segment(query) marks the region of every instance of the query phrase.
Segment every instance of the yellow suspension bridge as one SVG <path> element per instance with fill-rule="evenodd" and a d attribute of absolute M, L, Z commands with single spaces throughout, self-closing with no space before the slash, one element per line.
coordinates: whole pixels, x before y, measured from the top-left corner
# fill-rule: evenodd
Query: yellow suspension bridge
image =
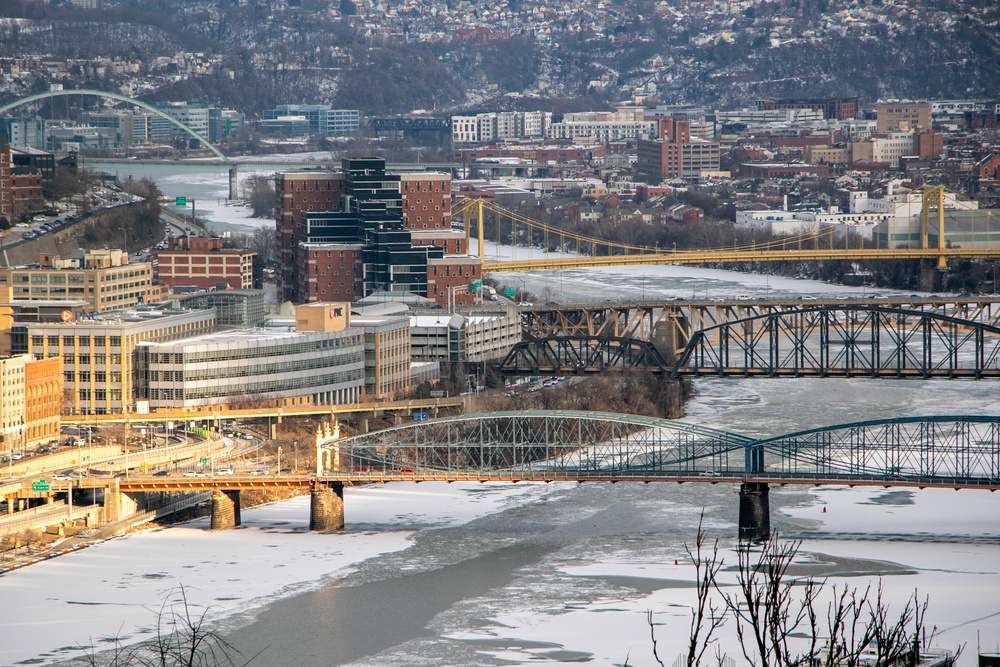
<path fill-rule="evenodd" d="M 481 198 L 467 198 L 460 201 L 453 210 L 453 218 L 463 218 L 467 241 L 471 240 L 473 226 L 476 230 L 481 256 L 486 239 L 484 222 L 488 213 L 493 215 L 497 245 L 515 245 L 515 256 L 510 260 L 482 262 L 483 273 L 593 267 L 662 264 L 681 264 L 853 260 L 925 260 L 926 265 L 945 271 L 951 259 L 1000 259 L 1000 248 L 980 249 L 951 246 L 946 243 L 944 230 L 946 209 L 945 186 L 923 186 L 919 247 L 890 247 L 875 243 L 866 248 L 864 237 L 834 227 L 785 237 L 779 239 L 724 248 L 677 250 L 627 244 L 569 231 L 528 217 Z M 516 249 L 522 243 L 530 247 L 540 242 L 545 258 L 516 259 Z M 932 246 L 929 242 L 933 230 L 937 243 Z M 932 215 L 936 218 L 936 226 L 930 223 Z"/>

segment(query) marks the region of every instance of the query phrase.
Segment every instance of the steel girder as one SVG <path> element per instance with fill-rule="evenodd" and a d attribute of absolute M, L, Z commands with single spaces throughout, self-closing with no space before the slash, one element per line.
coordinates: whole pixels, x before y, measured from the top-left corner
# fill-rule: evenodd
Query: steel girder
<path fill-rule="evenodd" d="M 738 320 L 761 316 L 801 310 L 804 304 L 800 298 L 761 300 L 674 300 L 657 303 L 621 303 L 594 305 L 536 307 L 524 312 L 523 325 L 526 338 L 547 338 L 563 336 L 607 336 L 662 341 L 660 348 L 666 354 L 680 355 L 697 332 Z M 976 324 L 1000 327 L 1000 304 L 994 300 L 974 299 L 909 298 L 905 299 L 849 300 L 821 297 L 811 306 L 832 309 L 847 309 L 865 306 L 888 309 L 902 309 L 946 316 Z"/>
<path fill-rule="evenodd" d="M 941 481 L 968 486 L 1000 486 L 1000 417 L 960 416 L 931 416 L 865 421 L 809 430 L 758 441 L 749 447 L 764 467 L 759 471 L 781 476 L 806 476 L 820 481 L 830 477 L 841 479 L 846 475 L 859 481 L 868 478 L 897 481 L 910 481 L 917 486 Z"/>
<path fill-rule="evenodd" d="M 651 369 L 657 372 L 669 372 L 673 365 L 667 362 L 652 343 L 642 340 L 604 336 L 564 336 L 522 341 L 512 348 L 497 368 L 503 375 L 555 375 L 596 374 L 610 370 Z"/>
<path fill-rule="evenodd" d="M 752 440 L 743 436 L 678 421 L 609 413 L 574 411 L 523 411 L 466 415 L 411 423 L 345 439 L 328 446 L 339 449 L 339 462 L 348 471 L 378 472 L 400 470 L 453 474 L 463 478 L 477 475 L 488 476 L 498 471 L 561 476 L 586 474 L 661 475 L 685 473 L 695 475 L 707 469 L 741 470 L 745 448 Z"/>
<path fill-rule="evenodd" d="M 713 375 L 820 377 L 965 377 L 969 378 L 1000 377 L 1000 327 L 936 313 L 899 308 L 859 305 L 851 307 L 815 307 L 764 314 L 732 321 L 696 332 L 676 361 L 673 374 Z"/>
<path fill-rule="evenodd" d="M 761 481 L 783 483 L 1000 488 L 1000 417 L 978 416 L 909 417 L 842 424 L 760 439 L 678 421 L 623 414 L 575 411 L 523 411 L 465 415 L 414 422 L 329 443 L 322 448 L 337 451 L 341 469 L 321 471 L 323 475 L 363 479 L 367 476 L 421 479 L 525 479 L 682 481 L 694 478 L 710 481 Z"/>

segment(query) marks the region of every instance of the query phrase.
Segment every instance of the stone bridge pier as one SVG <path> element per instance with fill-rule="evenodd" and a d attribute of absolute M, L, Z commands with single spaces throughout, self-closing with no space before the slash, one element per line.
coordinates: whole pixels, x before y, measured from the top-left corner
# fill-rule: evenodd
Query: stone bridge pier
<path fill-rule="evenodd" d="M 213 494 L 212 501 L 211 530 L 229 529 L 241 525 L 240 494 L 238 490 L 216 490 Z"/>
<path fill-rule="evenodd" d="M 311 499 L 310 516 L 310 530 L 319 532 L 342 529 L 345 525 L 344 514 L 344 484 L 340 482 L 317 482 L 312 488 L 310 494 Z"/>
<path fill-rule="evenodd" d="M 769 488 L 767 483 L 757 482 L 743 482 L 740 487 L 739 496 L 739 514 L 738 535 L 740 542 L 757 543 L 767 541 L 770 536 L 769 509 Z"/>

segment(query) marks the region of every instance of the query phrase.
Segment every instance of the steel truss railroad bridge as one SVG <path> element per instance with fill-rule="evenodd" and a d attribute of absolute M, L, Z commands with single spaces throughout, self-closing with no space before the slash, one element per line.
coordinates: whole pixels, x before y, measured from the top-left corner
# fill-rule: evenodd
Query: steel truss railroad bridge
<path fill-rule="evenodd" d="M 768 484 L 845 485 L 1000 489 L 1000 417 L 948 416 L 897 418 L 837 425 L 766 438 L 756 438 L 679 421 L 610 413 L 571 411 L 522 411 L 465 415 L 407 424 L 317 445 L 317 480 L 327 483 L 370 481 L 453 481 L 696 482 L 740 483 L 740 538 L 747 540 L 765 540 L 769 534 Z"/>
<path fill-rule="evenodd" d="M 639 368 L 674 377 L 685 375 L 791 377 L 1000 378 L 1000 303 L 973 299 L 910 298 L 906 299 L 857 301 L 840 299 L 806 302 L 799 300 L 673 301 L 657 304 L 617 304 L 534 308 L 523 313 L 524 340 L 516 344 L 497 368 L 503 376 L 578 375 Z"/>

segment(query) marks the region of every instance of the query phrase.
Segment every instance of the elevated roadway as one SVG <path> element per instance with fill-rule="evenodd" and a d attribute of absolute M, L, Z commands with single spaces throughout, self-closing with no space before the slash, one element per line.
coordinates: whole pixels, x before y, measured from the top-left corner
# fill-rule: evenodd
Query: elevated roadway
<path fill-rule="evenodd" d="M 436 414 L 441 410 L 462 409 L 467 401 L 461 397 L 372 402 L 353 404 L 323 405 L 310 405 L 256 408 L 231 408 L 226 405 L 185 408 L 172 408 L 156 409 L 147 414 L 68 415 L 61 418 L 64 425 L 90 425 L 152 422 L 171 422 L 256 419 L 265 418 L 277 418 L 279 424 L 283 418 L 323 415 L 344 415 L 398 413 L 419 413 Z"/>

